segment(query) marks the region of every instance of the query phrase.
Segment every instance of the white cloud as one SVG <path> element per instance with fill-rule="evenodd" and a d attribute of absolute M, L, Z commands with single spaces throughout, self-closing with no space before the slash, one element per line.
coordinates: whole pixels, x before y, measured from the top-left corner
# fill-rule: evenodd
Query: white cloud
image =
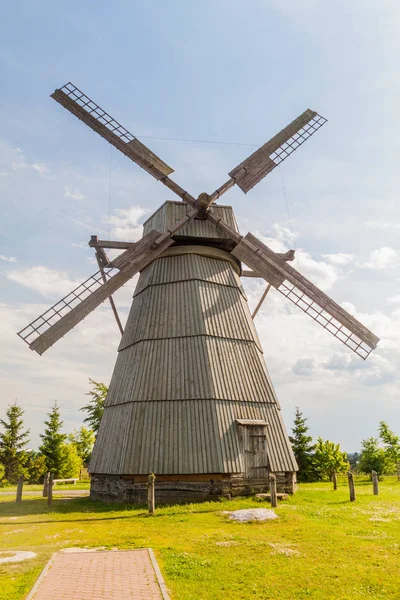
<path fill-rule="evenodd" d="M 80 281 L 70 279 L 66 273 L 42 266 L 35 266 L 30 268 L 10 271 L 6 274 L 8 279 L 29 288 L 42 295 L 49 298 L 58 298 L 67 294 L 79 285 Z"/>
<path fill-rule="evenodd" d="M 150 212 L 149 210 L 139 206 L 134 206 L 127 209 L 116 209 L 113 215 L 105 218 L 105 221 L 109 223 L 111 227 L 110 233 L 111 237 L 121 241 L 129 241 L 134 242 L 140 239 L 142 235 L 143 229 L 140 223 L 141 219 Z"/>
<path fill-rule="evenodd" d="M 86 196 L 79 190 L 70 186 L 65 185 L 64 188 L 64 197 L 69 198 L 80 201 L 86 198 Z"/>
<path fill-rule="evenodd" d="M 393 249 L 388 247 L 382 247 L 371 252 L 369 256 L 369 261 L 360 264 L 359 266 L 366 268 L 375 269 L 383 269 L 397 266 L 399 263 L 397 252 Z"/>
<path fill-rule="evenodd" d="M 72 243 L 72 247 L 84 249 L 88 249 L 88 242 L 87 242 L 81 241 L 83 242 L 76 243 Z"/>
<path fill-rule="evenodd" d="M 18 147 L 12 147 L 2 143 L 0 148 L 1 154 L 0 164 L 6 169 L 5 174 L 10 173 L 7 169 L 12 169 L 12 171 L 16 172 L 23 169 L 32 169 L 42 177 L 47 179 L 51 179 L 49 167 L 44 162 L 32 161 L 26 157 L 23 151 Z"/>
<path fill-rule="evenodd" d="M 296 375 L 301 376 L 311 376 L 314 370 L 314 363 L 313 359 L 307 358 L 303 359 L 298 359 L 292 368 L 292 372 Z"/>
<path fill-rule="evenodd" d="M 341 253 L 336 253 L 334 254 L 324 254 L 322 255 L 326 260 L 332 264 L 339 266 L 342 266 L 347 264 L 350 262 L 354 259 L 354 255 L 353 254 Z"/>
<path fill-rule="evenodd" d="M 400 303 L 400 295 L 396 295 L 396 296 L 389 297 L 388 300 L 389 303 Z"/>
<path fill-rule="evenodd" d="M 8 256 L 7 256 L 0 254 L 0 260 L 10 263 L 16 263 L 17 261 L 16 257 Z"/>

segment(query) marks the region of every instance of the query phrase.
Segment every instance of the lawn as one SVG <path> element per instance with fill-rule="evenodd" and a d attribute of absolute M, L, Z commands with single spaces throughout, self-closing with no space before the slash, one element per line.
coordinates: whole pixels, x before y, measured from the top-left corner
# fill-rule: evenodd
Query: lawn
<path fill-rule="evenodd" d="M 87 498 L 55 499 L 52 512 L 48 512 L 45 499 L 27 497 L 19 506 L 2 497 L 0 505 L 1 551 L 28 550 L 37 552 L 37 557 L 26 562 L 0 565 L 0 600 L 23 600 L 52 553 L 65 547 L 86 547 L 123 548 L 150 547 L 154 550 L 173 600 L 260 599 L 292 600 L 305 598 L 322 599 L 400 599 L 400 483 L 391 478 L 380 483 L 380 496 L 373 496 L 371 482 L 357 481 L 357 501 L 350 504 L 345 480 L 339 481 L 339 490 L 333 491 L 329 483 L 302 485 L 300 490 L 276 509 L 279 519 L 262 523 L 239 523 L 229 521 L 222 511 L 244 508 L 266 506 L 251 498 L 228 501 L 159 508 L 154 516 L 148 516 L 144 507 L 113 506 L 90 502 Z"/>

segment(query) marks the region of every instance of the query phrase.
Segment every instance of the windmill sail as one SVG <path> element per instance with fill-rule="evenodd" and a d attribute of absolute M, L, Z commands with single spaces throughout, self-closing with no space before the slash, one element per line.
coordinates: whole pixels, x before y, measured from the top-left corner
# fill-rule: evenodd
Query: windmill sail
<path fill-rule="evenodd" d="M 146 266 L 172 244 L 173 240 L 169 237 L 159 244 L 156 249 L 151 249 L 155 242 L 160 236 L 159 231 L 153 230 L 132 248 L 123 253 L 114 263 L 118 262 L 118 272 L 114 267 L 104 269 L 109 279 L 104 283 L 101 270 L 84 282 L 17 334 L 29 344 L 30 348 L 40 354 L 44 352 L 73 328 L 97 307 L 128 281 L 132 277 Z"/>
<path fill-rule="evenodd" d="M 275 253 L 249 232 L 231 253 L 244 262 L 271 284 L 282 294 L 362 358 L 366 359 L 370 353 L 377 345 L 380 339 L 310 281 L 285 262 L 277 258 Z"/>
<path fill-rule="evenodd" d="M 140 166 L 158 180 L 172 173 L 173 169 L 170 167 L 134 136 L 124 127 L 107 113 L 75 86 L 69 82 L 61 88 L 55 90 L 51 97 L 122 152 L 129 158 Z"/>
<path fill-rule="evenodd" d="M 242 190 L 245 194 L 264 178 L 269 173 L 289 156 L 308 139 L 321 127 L 325 124 L 327 120 L 311 109 L 307 109 L 291 123 L 231 171 L 229 175 Z"/>

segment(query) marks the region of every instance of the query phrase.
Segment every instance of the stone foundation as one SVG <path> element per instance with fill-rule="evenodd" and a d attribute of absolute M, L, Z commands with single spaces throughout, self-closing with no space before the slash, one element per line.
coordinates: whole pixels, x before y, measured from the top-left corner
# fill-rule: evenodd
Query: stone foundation
<path fill-rule="evenodd" d="M 239 496 L 249 496 L 270 491 L 268 479 L 245 479 L 242 475 L 232 476 L 212 475 L 208 476 L 204 475 L 187 475 L 173 476 L 162 475 L 156 476 L 155 487 L 156 504 L 170 504 L 216 500 L 221 497 L 228 499 Z M 139 504 L 147 504 L 147 476 L 130 476 L 91 474 L 90 499 L 107 502 L 115 502 Z M 276 473 L 277 491 L 281 493 L 294 493 L 296 486 L 296 473 Z"/>

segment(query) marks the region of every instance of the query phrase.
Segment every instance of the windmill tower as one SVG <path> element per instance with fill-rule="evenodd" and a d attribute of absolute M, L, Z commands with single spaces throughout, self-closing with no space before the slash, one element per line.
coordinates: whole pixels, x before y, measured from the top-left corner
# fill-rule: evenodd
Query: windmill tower
<path fill-rule="evenodd" d="M 147 475 L 154 472 L 157 477 L 157 502 L 166 502 L 248 494 L 268 489 L 268 473 L 276 473 L 279 490 L 293 492 L 297 467 L 281 414 L 280 407 L 263 358 L 263 353 L 241 284 L 240 276 L 261 277 L 268 283 L 265 294 L 273 287 L 365 360 L 380 339 L 287 263 L 294 259 L 294 252 L 275 253 L 250 233 L 241 237 L 231 207 L 214 203 L 235 184 L 246 193 L 318 130 L 327 121 L 312 110 L 306 111 L 229 173 L 229 180 L 211 195 L 203 193 L 196 199 L 171 179 L 172 169 L 76 87 L 69 83 L 51 95 L 54 99 L 175 193 L 182 201 L 167 201 L 146 222 L 142 239 L 137 243 L 105 241 L 93 236 L 89 243 L 95 250 L 100 270 L 18 333 L 31 349 L 42 354 L 105 300 L 109 299 L 122 334 L 103 417 L 90 464 L 92 498 L 139 502 L 144 500 Z M 123 332 L 111 295 L 138 272 L 140 273 L 127 323 Z M 108 247 L 124 251 L 111 262 L 105 252 Z"/>

